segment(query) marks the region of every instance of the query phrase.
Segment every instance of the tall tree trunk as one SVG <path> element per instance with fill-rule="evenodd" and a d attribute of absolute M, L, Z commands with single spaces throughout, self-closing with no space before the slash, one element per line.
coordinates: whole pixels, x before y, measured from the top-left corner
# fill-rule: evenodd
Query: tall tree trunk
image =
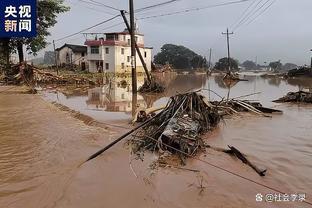
<path fill-rule="evenodd" d="M 10 49 L 9 44 L 10 39 L 8 37 L 5 41 L 5 48 L 6 54 L 5 52 L 6 65 L 9 66 L 10 64 L 10 51 L 11 53 Z"/>
<path fill-rule="evenodd" d="M 7 38 L 1 38 L 0 41 L 0 47 L 1 45 L 0 54 L 0 59 L 2 63 L 2 64 L 7 65 L 9 65 L 9 54 L 10 56 L 9 47 L 9 39 Z"/>
<path fill-rule="evenodd" d="M 19 63 L 22 63 L 24 60 L 23 45 L 23 43 L 22 42 L 18 42 L 17 48 L 19 59 Z"/>

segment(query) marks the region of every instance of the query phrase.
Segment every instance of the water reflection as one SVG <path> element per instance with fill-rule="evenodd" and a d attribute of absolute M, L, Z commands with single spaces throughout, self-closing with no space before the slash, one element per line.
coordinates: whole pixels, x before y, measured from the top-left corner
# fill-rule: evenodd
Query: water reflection
<path fill-rule="evenodd" d="M 111 112 L 132 112 L 135 106 L 147 107 L 143 97 L 139 95 L 133 99 L 131 88 L 130 80 L 122 80 L 117 80 L 101 87 L 98 87 L 88 90 L 88 98 L 86 101 L 87 106 L 95 109 L 100 110 Z"/>
<path fill-rule="evenodd" d="M 312 79 L 310 78 L 305 78 L 301 77 L 299 78 L 290 78 L 286 80 L 288 84 L 293 86 L 297 86 L 299 90 L 308 89 L 311 93 L 312 91 Z"/>
<path fill-rule="evenodd" d="M 165 88 L 165 92 L 160 94 L 139 94 L 133 98 L 132 93 L 131 78 L 117 78 L 105 85 L 87 90 L 86 95 L 72 96 L 68 97 L 61 93 L 47 93 L 50 100 L 58 102 L 80 112 L 101 120 L 112 120 L 127 119 L 135 112 L 138 107 L 149 108 L 153 106 L 158 107 L 165 105 L 170 97 L 176 94 L 198 89 L 209 89 L 221 96 L 217 96 L 207 90 L 202 92 L 205 96 L 212 100 L 219 100 L 227 97 L 232 98 L 244 95 L 261 92 L 261 94 L 256 94 L 247 98 L 260 101 L 265 105 L 269 107 L 275 106 L 271 101 L 283 96 L 290 91 L 296 91 L 300 88 L 306 88 L 311 90 L 312 79 L 295 78 L 286 80 L 279 78 L 265 78 L 261 77 L 257 74 L 253 75 L 244 75 L 241 78 L 247 79 L 248 81 L 225 83 L 222 76 L 193 75 L 178 75 L 174 73 L 160 73 L 156 75 L 157 81 L 161 83 Z M 138 78 L 138 86 L 142 85 L 145 79 L 142 76 Z"/>
<path fill-rule="evenodd" d="M 167 98 L 177 94 L 187 92 L 193 90 L 205 88 L 207 81 L 208 83 L 207 75 L 179 75 L 167 73 L 165 74 L 156 75 L 156 80 L 165 87 L 165 89 L 164 93 L 158 94 L 142 94 L 143 97 L 148 107 L 154 106 L 155 102 L 156 102 L 162 98 Z"/>
<path fill-rule="evenodd" d="M 215 82 L 220 88 L 229 89 L 235 86 L 238 82 L 237 80 L 224 79 L 224 76 L 215 76 L 214 79 Z"/>
<path fill-rule="evenodd" d="M 268 78 L 268 84 L 270 85 L 279 87 L 282 81 L 282 79 L 277 77 L 272 77 Z"/>
<path fill-rule="evenodd" d="M 161 74 L 157 75 L 156 78 L 165 88 L 165 92 L 160 94 L 144 94 L 132 95 L 132 89 L 131 80 L 129 80 L 118 78 L 106 85 L 88 90 L 88 98 L 86 101 L 88 108 L 100 110 L 110 112 L 135 112 L 137 107 L 143 107 L 148 108 L 152 107 L 155 102 L 163 97 L 170 97 L 178 93 L 186 92 L 191 90 L 204 88 L 205 84 L 206 86 L 207 79 L 206 75 L 188 75 L 190 76 L 170 74 L 169 72 L 168 76 Z M 141 77 L 141 82 L 137 83 L 139 87 L 143 84 L 143 80 Z"/>

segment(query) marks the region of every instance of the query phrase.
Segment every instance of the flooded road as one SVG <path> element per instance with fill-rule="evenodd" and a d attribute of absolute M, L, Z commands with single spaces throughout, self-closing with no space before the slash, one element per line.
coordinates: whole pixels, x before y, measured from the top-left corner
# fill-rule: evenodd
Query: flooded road
<path fill-rule="evenodd" d="M 277 193 L 270 190 L 196 160 L 190 160 L 186 163 L 188 168 L 200 170 L 200 174 L 174 169 L 160 169 L 153 172 L 148 166 L 155 156 L 147 154 L 144 162 L 132 160 L 129 153 L 122 143 L 113 148 L 100 157 L 83 165 L 79 166 L 89 155 L 127 130 L 113 127 L 109 131 L 84 125 L 83 123 L 72 118 L 65 112 L 60 111 L 52 105 L 43 101 L 39 96 L 15 94 L 0 94 L 0 128 L 1 132 L 0 145 L 0 207 L 205 207 L 312 207 L 302 203 L 281 202 L 277 203 L 256 202 L 256 194 Z M 305 193 L 307 201 L 312 201 L 312 106 L 304 104 L 278 104 L 270 102 L 289 92 L 304 88 L 312 89 L 312 80 L 282 80 L 278 78 L 262 78 L 258 76 L 245 76 L 249 81 L 236 83 L 230 90 L 230 98 L 261 92 L 245 98 L 260 101 L 263 105 L 285 111 L 283 115 L 275 115 L 271 118 L 260 117 L 252 114 L 243 114 L 226 120 L 214 131 L 206 136 L 208 144 L 221 147 L 232 145 L 239 149 L 258 165 L 268 169 L 267 177 L 261 178 L 247 166 L 225 154 L 209 150 L 202 158 L 206 161 L 258 182 L 283 191 L 288 194 Z M 211 89 L 201 91 L 206 96 L 216 100 L 227 96 L 229 90 L 220 77 L 216 76 L 208 78 L 204 75 L 164 75 L 166 79 L 160 77 L 167 89 L 163 95 L 152 96 L 138 95 L 137 102 L 132 101 L 130 81 L 117 80 L 115 84 L 89 90 L 85 96 L 66 96 L 50 89 L 42 94 L 45 100 L 58 102 L 102 122 L 109 124 L 125 124 L 131 118 L 133 105 L 148 107 L 164 105 L 169 97 L 178 92 L 184 92 L 194 89 Z M 204 185 L 204 191 L 200 193 L 199 186 Z M 132 169 L 128 166 L 131 160 Z"/>

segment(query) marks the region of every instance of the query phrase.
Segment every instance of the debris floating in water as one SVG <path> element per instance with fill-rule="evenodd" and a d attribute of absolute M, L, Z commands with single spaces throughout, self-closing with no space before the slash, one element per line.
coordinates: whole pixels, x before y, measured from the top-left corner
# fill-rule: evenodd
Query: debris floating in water
<path fill-rule="evenodd" d="M 151 121 L 146 125 L 137 131 L 129 142 L 130 142 L 134 153 L 140 154 L 146 150 L 149 150 L 163 152 L 167 151 L 171 153 L 179 155 L 180 158 L 184 164 L 186 155 L 180 152 L 187 153 L 185 154 L 193 156 L 198 152 L 205 150 L 205 145 L 200 135 L 209 131 L 210 131 L 217 126 L 221 118 L 217 108 L 204 101 L 204 97 L 196 92 L 190 92 L 192 93 L 179 94 L 171 98 L 167 105 L 167 107 L 158 114 L 157 118 Z M 177 151 L 169 147 L 174 147 Z"/>
<path fill-rule="evenodd" d="M 299 102 L 308 103 L 312 103 L 312 94 L 311 92 L 299 91 L 297 92 L 291 92 L 287 93 L 287 95 L 283 97 L 273 101 L 274 102 L 280 103 L 285 102 Z"/>

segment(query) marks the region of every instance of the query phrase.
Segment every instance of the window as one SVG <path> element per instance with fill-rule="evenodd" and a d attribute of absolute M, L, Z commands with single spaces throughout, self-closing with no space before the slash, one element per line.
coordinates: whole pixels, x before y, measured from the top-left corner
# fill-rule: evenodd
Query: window
<path fill-rule="evenodd" d="M 130 56 L 127 56 L 127 62 L 130 62 Z"/>
<path fill-rule="evenodd" d="M 99 54 L 99 46 L 91 46 L 91 54 Z"/>
<path fill-rule="evenodd" d="M 115 40 L 115 34 L 106 34 L 106 40 Z"/>
<path fill-rule="evenodd" d="M 147 52 L 145 50 L 144 55 L 145 59 L 147 56 Z"/>
<path fill-rule="evenodd" d="M 126 37 L 127 36 L 123 35 L 123 41 L 126 41 Z"/>
<path fill-rule="evenodd" d="M 131 45 L 131 43 L 130 39 L 126 40 L 128 41 L 128 45 Z"/>
<path fill-rule="evenodd" d="M 109 48 L 105 48 L 105 53 L 108 54 L 109 54 Z"/>
<path fill-rule="evenodd" d="M 125 49 L 123 48 L 121 48 L 121 54 L 123 55 L 125 51 Z"/>
<path fill-rule="evenodd" d="M 125 64 L 123 63 L 121 63 L 121 68 L 124 69 L 125 68 Z"/>
<path fill-rule="evenodd" d="M 105 69 L 108 70 L 109 70 L 109 63 L 105 63 Z"/>

